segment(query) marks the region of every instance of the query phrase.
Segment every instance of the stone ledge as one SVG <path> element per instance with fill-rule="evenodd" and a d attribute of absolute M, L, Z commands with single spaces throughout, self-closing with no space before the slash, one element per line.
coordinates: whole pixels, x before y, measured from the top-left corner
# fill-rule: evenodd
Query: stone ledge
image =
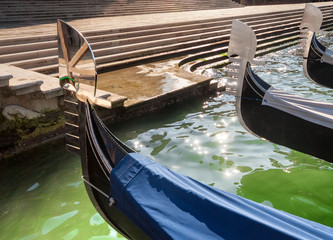
<path fill-rule="evenodd" d="M 40 91 L 40 85 L 44 84 L 43 83 L 43 81 L 38 80 L 34 80 L 16 79 L 11 79 L 8 86 L 9 86 L 11 90 L 16 94 L 14 95 L 23 95 Z"/>
<path fill-rule="evenodd" d="M 0 74 L 0 87 L 5 87 L 9 85 L 9 80 L 14 77 L 10 74 L 4 71 L 0 70 L 1 74 L 0 72 L 1 76 Z"/>
<path fill-rule="evenodd" d="M 63 95 L 63 91 L 59 84 L 59 79 L 52 77 L 39 73 L 17 67 L 4 64 L 0 64 L 0 72 L 5 72 L 8 74 L 4 74 L 3 78 L 11 76 L 11 78 L 8 85 L 11 90 L 17 95 L 23 95 L 37 92 L 41 92 L 43 96 L 47 99 L 57 97 Z M 1 75 L 0 77 L 0 87 L 1 85 Z"/>

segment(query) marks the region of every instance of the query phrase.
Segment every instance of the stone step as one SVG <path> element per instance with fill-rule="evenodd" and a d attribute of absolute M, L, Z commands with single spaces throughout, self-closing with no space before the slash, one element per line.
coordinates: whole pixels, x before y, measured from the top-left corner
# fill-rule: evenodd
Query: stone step
<path fill-rule="evenodd" d="M 187 33 L 196 32 L 205 32 L 203 29 L 199 30 L 197 29 L 192 31 L 188 31 L 183 34 L 175 33 L 168 33 L 163 35 L 159 35 L 159 37 L 155 35 L 145 37 L 141 38 L 134 38 L 116 42 L 115 45 L 123 45 L 120 47 L 113 47 L 117 51 L 113 53 L 122 52 L 126 50 L 126 43 L 136 42 L 140 42 L 139 44 L 130 46 L 132 45 L 127 46 L 127 51 L 140 47 L 145 48 L 147 44 L 150 45 L 150 42 L 144 44 L 144 40 L 148 40 L 161 38 L 162 40 L 152 42 L 156 45 L 162 43 L 160 42 L 168 43 L 168 41 L 174 42 L 174 39 L 167 38 L 172 36 L 179 35 L 186 35 L 181 39 L 187 39 L 194 38 L 194 35 L 190 35 Z M 33 48 L 38 46 L 38 44 L 34 43 L 29 45 L 31 51 L 14 54 L 6 54 L 0 57 L 0 61 L 4 61 L 6 60 L 10 63 L 16 66 L 24 67 L 27 61 L 35 56 L 38 62 L 43 61 L 40 56 L 46 56 L 51 53 L 45 49 L 37 50 L 33 50 Z M 107 49 L 102 49 L 99 51 L 95 51 L 96 56 L 108 54 L 107 50 L 111 51 L 113 49 L 111 48 Z M 94 49 L 102 47 L 106 44 L 110 45 L 110 42 L 105 43 L 93 43 L 91 44 Z M 212 29 L 207 29 L 206 33 L 202 33 L 206 35 L 197 35 L 196 38 L 201 38 L 211 35 L 212 33 L 207 30 L 215 30 L 211 28 Z M 26 59 L 21 65 L 16 61 L 19 59 Z M 229 24 L 224 26 L 220 27 L 220 29 L 224 29 L 231 26 Z M 21 49 L 25 47 L 15 47 L 19 50 L 23 50 Z M 56 41 L 52 41 L 52 45 L 57 44 Z M 284 22 L 279 19 L 280 23 L 287 23 L 287 21 Z M 14 46 L 9 46 L 10 49 L 14 49 Z M 56 48 L 52 52 L 57 53 Z M 41 43 L 42 48 L 44 47 L 44 43 Z M 219 32 L 215 32 L 216 35 L 220 34 Z M 271 19 L 270 24 L 274 24 Z M 262 22 L 266 22 L 263 19 Z M 45 45 L 49 45 L 46 42 Z M 106 52 L 102 51 L 106 50 Z M 47 60 L 44 61 L 47 62 Z"/>
<path fill-rule="evenodd" d="M 6 5 L 10 9 L 15 8 L 13 9 L 19 8 L 36 9 L 36 8 L 53 6 L 58 7 L 65 7 L 76 6 L 81 8 L 83 7 L 100 8 L 101 2 L 97 1 L 65 1 L 67 2 L 59 1 L 55 2 L 49 1 L 43 1 L 39 0 L 38 3 L 33 3 L 21 0 L 22 1 L 2 1 L 2 4 L 8 4 L 3 6 L 6 10 Z M 156 6 L 157 3 L 161 7 L 169 5 L 173 5 L 194 6 L 199 4 L 197 3 L 213 6 L 218 6 L 222 4 L 233 4 L 240 5 L 233 1 L 227 0 L 219 0 L 218 2 L 210 0 L 188 1 L 170 1 L 166 0 L 162 2 L 160 1 L 152 1 L 154 0 L 146 1 L 142 1 L 138 0 L 133 2 L 115 1 L 108 1 L 104 3 L 114 7 L 119 6 L 123 7 L 136 5 L 145 6 Z"/>
<path fill-rule="evenodd" d="M 34 66 L 26 69 L 28 69 L 28 70 L 44 74 L 49 75 L 53 74 L 58 73 L 58 63 L 55 64 L 40 66 L 35 67 L 37 66 Z"/>
<path fill-rule="evenodd" d="M 1 68 L 0 74 L 0 87 L 7 87 L 9 84 L 9 80 L 14 77 L 13 76 L 13 75 L 7 72 L 3 69 L 2 70 L 1 66 L 0 64 L 0 70 Z"/>
<path fill-rule="evenodd" d="M 6 63 L 23 60 L 30 59 L 34 58 L 47 57 L 58 54 L 58 49 L 52 48 L 51 49 L 33 50 L 34 51 L 21 52 L 6 54 L 0 55 L 0 63 Z"/>
<path fill-rule="evenodd" d="M 227 56 L 228 46 L 228 42 L 225 42 L 224 46 L 220 46 L 212 51 L 212 54 L 208 52 L 189 57 L 189 59 L 184 59 L 180 65 L 183 68 L 189 69 L 192 72 L 199 70 L 203 67 L 208 67 L 216 64 L 219 62 L 224 61 L 229 58 Z M 294 41 L 298 38 L 299 30 L 295 29 L 294 31 L 287 31 L 282 34 L 269 34 L 265 33 L 261 34 L 256 34 L 258 46 L 257 47 L 257 51 L 263 48 L 268 48 L 273 46 L 278 43 L 282 44 L 286 42 L 286 40 L 290 41 Z M 186 66 L 186 64 L 189 65 L 190 66 Z"/>
<path fill-rule="evenodd" d="M 34 93 L 40 94 L 40 97 L 43 98 L 49 99 L 54 97 L 63 95 L 63 91 L 59 84 L 59 79 L 55 78 L 42 74 L 12 66 L 3 64 L 0 64 L 0 71 L 9 73 L 11 77 L 8 83 L 8 87 L 14 95 L 24 95 Z M 39 97 L 36 94 L 35 97 Z"/>
<path fill-rule="evenodd" d="M 59 18 L 68 19 L 66 20 L 94 17 L 98 16 L 99 17 L 104 17 L 124 15 L 128 15 L 129 10 L 131 14 L 136 15 L 143 14 L 151 11 L 154 12 L 163 12 L 167 9 L 161 10 L 157 10 L 154 8 L 150 8 L 152 9 L 147 8 L 143 11 L 135 8 L 132 9 L 122 9 L 116 12 L 111 10 L 110 12 L 103 12 L 97 11 L 93 12 L 89 11 L 83 15 L 79 12 L 75 13 L 74 14 L 72 10 L 67 12 L 61 11 L 61 10 L 57 13 L 53 11 L 42 11 L 34 13 L 30 11 L 22 12 L 17 12 L 13 14 L 5 14 L 0 17 L 0 22 L 6 23 L 10 23 L 24 21 L 29 21 L 31 22 L 36 21 L 55 20 Z M 167 10 L 171 12 L 179 10 L 176 8 L 172 7 Z"/>
<path fill-rule="evenodd" d="M 171 29 L 174 27 L 178 27 L 177 31 L 189 29 L 189 24 L 200 24 L 202 25 L 192 26 L 192 28 L 200 28 L 211 27 L 206 24 L 213 23 L 215 26 L 220 24 L 219 20 L 220 21 L 224 21 L 231 20 L 231 18 L 226 18 L 222 19 L 218 19 L 202 21 L 194 21 L 183 23 L 178 23 L 163 25 L 154 25 L 131 28 L 112 29 L 108 30 L 82 31 L 82 32 L 87 38 L 89 42 L 93 42 L 98 40 L 99 36 L 95 35 L 102 35 L 100 40 L 106 40 L 126 38 L 131 37 L 143 35 L 154 34 L 164 32 L 169 28 L 171 32 L 172 31 L 177 29 Z M 9 45 L 29 42 L 30 43 L 41 41 L 56 40 L 56 35 L 45 35 L 47 36 L 24 37 L 25 38 L 6 39 L 0 40 L 0 45 Z M 298 10 L 294 10 L 289 12 L 280 12 L 268 14 L 258 14 L 246 17 L 239 18 L 243 21 L 250 20 L 247 18 L 257 18 L 257 20 L 264 19 L 268 16 L 270 18 L 281 17 L 285 17 L 288 15 L 292 18 L 298 13 L 301 17 L 302 11 Z M 332 9 L 332 7 L 326 7 L 327 10 Z M 110 34 L 110 38 L 105 35 Z M 183 29 L 179 29 L 179 27 L 183 27 Z M 126 31 L 127 33 L 132 35 L 126 35 Z M 114 34 L 114 38 L 112 38 L 112 34 Z M 148 32 L 153 31 L 155 32 Z"/>
<path fill-rule="evenodd" d="M 86 32 L 93 48 L 98 65 L 98 69 L 106 69 L 107 66 L 113 67 L 117 64 L 124 64 L 124 60 L 128 60 L 132 63 L 136 62 L 140 59 L 144 60 L 150 58 L 162 55 L 163 50 L 165 56 L 182 52 L 184 53 L 192 51 L 196 48 L 191 45 L 198 44 L 202 45 L 211 44 L 222 40 L 219 36 L 227 33 L 225 29 L 230 28 L 230 20 L 224 20 L 219 23 L 215 20 L 196 22 L 192 22 L 192 24 L 182 23 L 168 28 L 160 26 L 144 26 L 142 31 L 129 31 L 135 29 L 119 29 L 120 33 L 114 33 L 104 34 L 102 38 L 90 34 L 103 33 L 108 32 L 99 30 Z M 38 49 L 38 43 L 31 43 L 16 47 L 22 50 L 26 46 L 29 51 L 17 53 L 10 52 L 16 46 L 7 46 L 4 50 L 7 54 L 0 56 L 0 61 L 6 61 L 11 64 L 44 73 L 52 74 L 56 74 L 58 67 L 56 57 L 57 55 L 56 40 L 51 40 L 48 42 L 41 42 L 42 49 Z M 279 28 L 281 25 L 298 27 L 302 12 L 301 10 L 284 13 L 276 13 L 269 15 L 266 14 L 254 16 L 246 16 L 239 19 L 246 21 L 253 29 L 260 28 L 262 32 Z M 332 15 L 332 8 L 326 8 L 324 13 L 325 21 L 331 20 L 328 16 Z M 120 37 L 122 40 L 99 42 L 109 38 Z M 47 46 L 55 46 L 54 48 L 44 48 Z M 106 47 L 113 44 L 120 46 Z M 134 37 L 125 37 L 129 34 Z M 184 51 L 177 49 L 178 48 L 184 48 Z M 157 30 L 161 33 L 156 34 Z M 148 35 L 149 32 L 154 34 Z M 134 58 L 133 62 L 130 58 Z M 204 49 L 199 47 L 197 49 Z M 273 29 L 272 25 L 275 25 Z M 49 39 L 53 39 L 47 36 Z"/>
<path fill-rule="evenodd" d="M 181 54 L 179 53 L 187 54 L 197 48 L 197 51 L 201 51 L 207 47 L 213 54 L 220 54 L 213 51 L 212 49 L 216 48 L 221 46 L 221 43 L 214 44 L 214 42 L 218 42 L 214 38 L 212 42 L 211 40 L 206 38 L 201 40 L 201 39 L 190 42 L 175 44 L 162 47 L 158 47 L 136 51 L 129 52 L 99 57 L 96 58 L 98 65 L 98 70 L 103 71 L 108 68 L 114 68 L 118 64 L 130 64 L 131 62 L 135 62 L 147 59 L 147 56 L 139 57 L 148 52 L 152 55 L 149 57 L 161 57 L 161 53 L 165 52 L 165 55 L 171 55 L 176 53 Z M 298 31 L 298 24 L 291 24 L 289 25 L 285 25 L 284 24 L 285 28 L 281 28 L 281 26 L 277 26 L 275 25 L 271 27 L 266 27 L 266 24 L 262 29 L 258 28 L 263 26 L 257 25 L 253 25 L 253 26 L 257 33 L 268 31 L 265 35 L 269 35 L 273 33 L 272 31 L 275 30 L 275 34 L 281 34 L 293 30 Z M 229 33 L 223 36 L 225 37 L 218 36 L 219 40 L 229 40 Z M 52 66 L 46 67 L 48 71 L 52 71 Z M 56 70 L 57 64 L 52 65 Z M 193 47 L 193 45 L 197 45 L 199 47 Z M 126 60 L 119 60 L 123 58 Z M 180 44 L 183 45 L 180 47 Z M 223 44 L 227 44 L 226 42 Z M 182 50 L 179 49 L 183 48 Z M 198 57 L 201 58 L 202 56 Z"/>
<path fill-rule="evenodd" d="M 147 35 L 136 37 L 125 38 L 116 40 L 108 41 L 105 39 L 101 42 L 91 42 L 91 45 L 94 50 L 100 49 L 108 47 L 109 48 L 113 46 L 116 48 L 119 46 L 124 46 L 137 43 L 142 43 L 150 41 L 154 41 L 154 44 L 158 44 L 158 41 L 164 41 L 175 42 L 175 39 L 180 39 L 181 38 L 185 39 L 190 38 L 194 39 L 197 38 L 204 38 L 213 34 L 222 34 L 224 30 L 231 28 L 230 20 L 219 23 L 217 26 L 207 27 L 208 26 L 189 30 L 176 31 L 174 32 L 171 31 L 159 34 Z M 298 20 L 302 20 L 300 15 L 299 18 L 293 17 L 293 20 L 289 17 L 285 20 L 281 18 L 275 18 L 260 20 L 251 20 L 245 21 L 249 24 L 254 23 L 259 26 L 265 24 L 268 26 L 276 24 L 274 25 L 280 26 L 286 24 L 299 24 Z M 119 51 L 123 51 L 126 49 L 122 49 Z M 93 51 L 97 53 L 99 51 Z M 98 54 L 95 55 L 98 56 Z"/>
<path fill-rule="evenodd" d="M 74 7 L 78 10 L 85 10 L 89 12 L 92 12 L 96 11 L 101 12 L 101 6 L 97 4 L 93 4 L 85 2 L 79 4 L 77 3 L 59 2 L 61 3 L 47 4 L 38 4 L 38 6 L 27 5 L 25 6 L 20 3 L 12 6 L 4 5 L 3 10 L 4 13 L 7 14 L 23 13 L 31 11 L 32 14 L 41 12 L 46 11 L 50 11 L 51 6 L 56 13 L 61 11 L 66 12 L 71 12 L 71 8 Z M 103 7 L 102 11 L 109 10 L 120 11 L 118 10 L 124 9 L 128 10 L 137 8 L 138 7 L 159 10 L 157 9 L 178 8 L 179 10 L 179 5 L 172 3 L 164 1 L 162 5 L 156 6 L 156 2 L 155 4 L 148 3 L 126 4 L 114 4 L 107 6 Z M 182 5 L 182 9 L 201 9 L 217 7 L 219 8 L 223 8 L 227 6 L 235 6 L 242 7 L 242 5 L 229 1 L 225 1 L 221 0 L 219 4 L 213 4 L 212 1 L 201 1 L 201 6 L 197 6 L 199 5 L 193 1 L 188 2 L 190 3 Z M 137 9 L 140 10 L 146 10 L 144 9 Z"/>
<path fill-rule="evenodd" d="M 260 44 L 257 46 L 257 50 L 255 56 L 261 56 L 269 53 L 273 51 L 277 51 L 288 47 L 296 45 L 298 43 L 298 39 L 296 38 L 283 38 L 273 42 L 268 43 L 270 44 Z M 229 59 L 227 55 L 228 54 L 223 54 L 225 55 L 217 58 L 207 60 L 205 63 L 201 62 L 197 62 L 197 63 L 191 66 L 190 70 L 191 72 L 200 74 L 205 70 L 209 68 L 221 68 L 229 64 Z M 227 52 L 227 46 L 225 49 L 225 53 L 228 53 Z"/>
<path fill-rule="evenodd" d="M 24 44 L 36 44 L 45 42 L 50 41 L 57 41 L 57 35 L 55 34 L 51 34 L 53 35 L 47 34 L 49 35 L 43 35 L 31 36 L 23 37 L 7 38 L 3 37 L 5 38 L 0 39 L 0 45 L 2 47 L 0 48 L 9 46 L 8 47 Z"/>
<path fill-rule="evenodd" d="M 187 1 L 183 0 L 175 1 L 145 1 L 123 2 L 114 1 L 102 2 L 87 2 L 83 1 L 79 2 L 70 2 L 66 1 L 60 2 L 46 2 L 40 1 L 33 3 L 27 2 L 23 1 L 6 2 L 2 2 L 2 14 L 0 17 L 0 22 L 13 23 L 23 21 L 27 24 L 34 21 L 47 21 L 54 20 L 60 17 L 68 19 L 74 19 L 101 16 L 115 16 L 124 15 L 143 14 L 161 12 L 191 11 L 196 10 L 203 10 L 225 8 L 241 7 L 243 6 L 230 0 L 211 1 Z M 72 9 L 76 9 L 77 10 L 73 13 Z"/>
<path fill-rule="evenodd" d="M 248 23 L 255 32 L 257 37 L 264 38 L 262 37 L 273 35 L 274 38 L 277 34 L 281 37 L 284 37 L 283 33 L 291 33 L 291 35 L 295 34 L 296 33 L 292 30 L 295 30 L 297 35 L 298 33 L 298 29 L 299 23 L 292 21 L 287 21 L 283 22 L 282 20 L 280 23 L 281 25 L 277 25 L 273 24 L 273 28 L 272 26 L 265 27 L 268 25 L 256 24 L 252 24 Z M 183 59 L 180 63 L 180 66 L 195 61 L 199 59 L 203 59 L 209 57 L 222 54 L 226 52 L 226 48 L 227 42 L 223 42 L 225 43 L 218 43 L 214 45 L 211 45 L 211 46 L 208 51 L 200 51 L 200 53 L 194 54 L 188 57 Z M 282 24 L 283 28 L 281 27 Z"/>
<path fill-rule="evenodd" d="M 98 44 L 103 44 L 101 46 L 114 43 L 114 45 L 123 44 L 127 44 L 137 42 L 142 42 L 151 39 L 161 39 L 169 37 L 185 35 L 196 33 L 205 32 L 221 29 L 223 29 L 223 25 L 230 24 L 230 20 L 223 19 L 210 22 L 203 22 L 191 24 L 187 23 L 175 26 L 163 26 L 156 28 L 159 26 L 152 26 L 148 29 L 121 29 L 121 33 L 107 33 L 107 30 L 102 31 L 86 32 L 83 33 L 92 46 L 99 48 Z M 0 48 L 0 54 L 6 54 L 46 49 L 51 48 L 57 48 L 57 43 L 56 36 L 42 36 L 38 38 L 9 39 L 6 41 L 2 40 L 0 43 L 4 46 Z M 251 21 L 251 20 L 259 22 L 270 22 L 277 18 L 280 20 L 284 16 L 276 15 L 272 15 L 270 20 L 265 17 L 249 17 L 241 19 L 244 21 Z M 296 15 L 284 14 L 286 19 L 294 19 Z M 111 40 L 116 40 L 112 42 Z M 92 34 L 96 35 L 91 36 Z"/>
<path fill-rule="evenodd" d="M 202 39 L 200 38 L 192 40 L 184 41 L 185 42 L 170 41 L 174 44 L 169 44 L 161 47 L 161 44 L 157 44 L 157 47 L 152 44 L 143 43 L 143 46 L 148 47 L 137 50 L 129 51 L 124 51 L 120 53 L 113 54 L 101 56 L 99 58 L 99 54 L 95 54 L 97 55 L 96 59 L 97 65 L 108 62 L 113 62 L 128 58 L 133 58 L 138 57 L 141 55 L 147 55 L 161 52 L 166 51 L 171 51 L 177 49 L 189 47 L 196 45 L 200 45 L 204 44 L 217 42 L 228 39 L 229 37 L 230 30 L 225 30 L 224 32 L 220 32 L 217 34 L 208 35 Z M 279 27 L 275 25 L 272 27 L 265 27 L 257 32 L 265 32 L 269 31 L 269 34 L 272 34 L 274 29 L 276 32 L 276 34 L 282 33 L 286 31 L 289 31 L 294 29 L 298 29 L 299 23 L 297 24 L 283 25 Z M 255 28 L 262 27 L 257 25 Z"/>
<path fill-rule="evenodd" d="M 5 72 L 9 73 L 12 77 L 9 80 L 8 85 L 7 85 L 14 95 L 23 95 L 35 92 L 40 92 L 40 87 L 43 83 L 43 80 L 39 79 L 32 78 L 31 76 L 27 76 L 26 73 L 27 70 L 22 69 L 12 66 L 1 64 L 0 65 L 0 72 Z M 26 76 L 23 79 L 22 76 Z"/>
<path fill-rule="evenodd" d="M 198 7 L 194 5 L 190 6 L 191 5 L 179 9 L 179 7 L 173 5 L 169 5 L 162 8 L 156 9 L 156 6 L 145 6 L 144 9 L 136 7 L 137 6 L 132 6 L 124 8 L 120 8 L 116 10 L 114 7 L 110 7 L 104 8 L 102 12 L 99 7 L 89 8 L 87 12 L 87 7 L 83 7 L 75 6 L 77 12 L 73 13 L 72 9 L 67 10 L 63 8 L 53 8 L 51 11 L 52 6 L 48 6 L 44 8 L 40 7 L 37 9 L 23 9 L 21 8 L 13 9 L 10 11 L 3 9 L 3 14 L 2 18 L 7 17 L 11 18 L 15 17 L 17 18 L 28 17 L 32 18 L 39 17 L 46 17 L 50 18 L 62 16 L 69 16 L 73 17 L 82 15 L 81 11 L 85 11 L 84 16 L 95 15 L 108 15 L 106 16 L 122 14 L 126 12 L 130 11 L 131 14 L 136 14 L 142 12 L 142 13 L 164 11 L 168 10 L 169 11 L 199 10 L 198 9 L 202 10 L 213 9 L 214 6 L 209 5 Z M 240 6 L 238 5 L 230 4 L 226 4 L 216 7 L 219 8 L 227 8 L 235 6 Z"/>
<path fill-rule="evenodd" d="M 15 53 L 20 52 L 24 52 L 38 50 L 54 48 L 57 48 L 58 45 L 57 40 L 54 39 L 54 40 L 38 42 L 34 42 L 30 43 L 29 40 L 26 40 L 26 42 L 22 43 L 15 44 L 12 42 L 10 42 L 14 44 L 11 45 L 4 43 L 5 45 L 0 47 L 0 55 Z M 10 41 L 9 39 L 8 42 Z"/>
<path fill-rule="evenodd" d="M 114 29 L 107 29 L 88 31 L 81 31 L 86 38 L 87 38 L 89 42 L 101 41 L 126 38 L 130 37 L 143 36 L 151 34 L 165 33 L 167 31 L 179 31 L 200 28 L 207 28 L 213 26 L 218 26 L 224 22 L 233 19 L 230 17 L 228 18 L 218 18 L 207 20 L 197 20 L 185 22 L 166 24 L 157 24 L 145 26 L 137 27 L 133 27 Z M 32 36 L 19 38 L 17 37 L 13 39 L 0 39 L 0 46 L 6 46 L 29 43 L 30 44 L 35 44 L 39 41 L 42 45 L 46 41 L 57 40 L 57 35 L 42 35 L 40 36 Z M 244 16 L 241 18 L 243 21 L 252 19 L 256 20 L 260 20 L 267 19 L 267 15 L 271 18 L 282 17 L 287 17 L 285 16 L 293 17 L 297 13 L 301 15 L 303 13 L 299 10 L 295 10 L 287 13 L 281 12 L 270 14 L 257 14 L 248 16 Z"/>
<path fill-rule="evenodd" d="M 43 83 L 43 81 L 37 80 L 32 80 L 20 79 L 14 78 L 9 81 L 9 88 L 13 91 L 15 95 L 19 96 L 20 95 L 24 95 L 37 92 L 40 92 L 41 90 L 40 88 Z"/>
<path fill-rule="evenodd" d="M 297 29 L 293 32 L 287 32 L 279 36 L 272 36 L 269 34 L 256 34 L 258 40 L 258 44 L 257 48 L 256 55 L 260 56 L 268 53 L 273 51 L 277 51 L 284 48 L 294 45 L 298 43 L 299 30 Z M 223 62 L 228 59 L 227 54 L 228 49 L 226 45 L 224 48 L 216 49 L 214 55 L 208 52 L 195 55 L 183 60 L 180 64 L 181 67 L 188 69 L 192 72 L 196 71 L 200 71 L 213 65 L 220 67 L 226 63 L 220 64 L 218 62 Z M 323 30 L 329 31 L 333 30 L 333 23 L 328 28 L 324 27 Z M 209 59 L 200 60 L 198 59 L 206 58 L 208 57 Z M 218 56 L 219 53 L 222 56 Z"/>
<path fill-rule="evenodd" d="M 45 66 L 48 65 L 53 65 L 58 63 L 58 58 L 56 55 L 52 55 L 50 56 L 42 57 L 38 57 L 30 59 L 27 59 L 16 61 L 6 63 L 21 68 L 27 69 Z"/>
<path fill-rule="evenodd" d="M 233 19 L 233 17 L 226 17 L 222 18 L 218 18 L 203 20 L 198 20 L 168 24 L 160 24 L 137 27 L 132 28 L 132 27 L 116 29 L 105 29 L 93 31 L 82 31 L 83 34 L 87 39 L 90 42 L 97 40 L 101 40 L 105 41 L 106 40 L 119 39 L 131 37 L 142 36 L 153 34 L 165 33 L 167 29 L 167 31 L 178 31 L 194 29 L 199 28 L 199 29 L 212 27 L 213 26 L 218 26 Z M 281 12 L 262 14 L 255 14 L 244 16 L 237 18 L 243 21 L 258 20 L 270 19 L 286 17 L 294 18 L 296 14 L 302 15 L 304 13 L 300 10 L 293 10 L 286 12 Z M 332 10 L 333 6 L 328 9 L 328 10 Z M 97 38 L 102 37 L 102 39 Z"/>

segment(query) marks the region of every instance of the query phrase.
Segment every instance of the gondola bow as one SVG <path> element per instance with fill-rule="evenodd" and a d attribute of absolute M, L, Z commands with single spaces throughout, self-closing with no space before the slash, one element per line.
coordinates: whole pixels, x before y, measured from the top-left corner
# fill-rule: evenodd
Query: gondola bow
<path fill-rule="evenodd" d="M 266 139 L 270 141 L 314 156 L 328 161 L 333 162 L 333 149 L 331 146 L 333 134 L 333 104 L 324 102 L 315 101 L 290 94 L 274 88 L 267 83 L 252 71 L 251 65 L 256 47 L 256 40 L 254 32 L 245 24 L 235 19 L 233 22 L 230 44 L 235 47 L 229 49 L 228 54 L 234 66 L 232 69 L 236 69 L 239 73 L 236 98 L 236 109 L 238 117 L 243 127 L 256 136 Z M 244 43 L 243 39 L 249 39 L 249 34 L 252 42 L 247 44 L 252 47 L 251 50 L 243 48 Z M 234 31 L 243 36 L 234 37 Z M 251 52 L 249 54 L 243 52 L 245 51 Z"/>
<path fill-rule="evenodd" d="M 316 35 L 319 31 L 322 23 L 323 17 L 322 13 L 320 9 L 313 5 L 308 3 L 305 8 L 302 20 L 300 27 L 301 34 L 300 35 L 300 47 L 299 51 L 303 58 L 303 70 L 306 77 L 312 81 L 316 83 L 329 88 L 333 88 L 333 51 L 327 48 L 320 43 L 317 38 Z"/>

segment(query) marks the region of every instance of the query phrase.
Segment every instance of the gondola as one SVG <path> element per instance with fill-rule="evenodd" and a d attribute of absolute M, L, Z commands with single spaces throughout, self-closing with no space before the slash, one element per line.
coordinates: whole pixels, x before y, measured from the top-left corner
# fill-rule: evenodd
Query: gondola
<path fill-rule="evenodd" d="M 75 152 L 81 156 L 83 178 L 88 194 L 95 208 L 108 223 L 128 239 L 201 239 L 333 239 L 333 228 L 328 227 L 243 198 L 202 183 L 173 171 L 132 150 L 113 135 L 107 128 L 99 117 L 92 103 L 105 104 L 103 99 L 97 99 L 93 91 L 82 90 L 81 85 L 86 84 L 96 85 L 96 67 L 92 52 L 89 45 L 82 47 L 88 43 L 80 33 L 63 21 L 58 21 L 59 49 L 59 67 L 62 73 L 71 75 L 70 80 L 62 84 L 66 93 L 66 122 L 73 127 L 68 127 L 67 138 L 67 146 L 68 150 Z M 91 69 L 87 63 L 90 56 Z M 80 82 L 81 77 L 84 81 Z"/>
<path fill-rule="evenodd" d="M 320 29 L 322 23 L 323 17 L 321 10 L 315 6 L 311 4 L 306 4 L 302 20 L 300 27 L 301 31 L 300 40 L 300 45 L 301 47 L 299 51 L 303 58 L 303 70 L 306 77 L 314 82 L 326 87 L 333 88 L 333 51 L 328 49 L 319 42 L 316 35 Z"/>
<path fill-rule="evenodd" d="M 239 120 L 245 129 L 258 137 L 266 139 L 270 141 L 328 161 L 333 163 L 333 149 L 331 146 L 333 134 L 333 104 L 329 103 L 315 101 L 303 98 L 286 93 L 271 86 L 264 81 L 252 71 L 251 66 L 254 56 L 256 48 L 256 37 L 252 29 L 243 23 L 235 20 L 233 24 L 236 34 L 231 35 L 230 43 L 228 53 L 230 60 L 236 66 L 232 67 L 237 69 L 237 78 L 238 83 L 237 88 L 236 109 Z"/>

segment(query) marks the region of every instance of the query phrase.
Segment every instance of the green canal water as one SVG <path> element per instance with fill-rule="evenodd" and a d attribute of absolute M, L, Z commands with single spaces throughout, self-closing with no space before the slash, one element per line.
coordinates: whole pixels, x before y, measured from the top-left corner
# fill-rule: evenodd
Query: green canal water
<path fill-rule="evenodd" d="M 233 96 L 221 93 L 217 96 L 205 99 L 196 99 L 180 106 L 169 108 L 152 115 L 110 126 L 111 130 L 131 147 L 158 162 L 180 173 L 185 174 L 205 183 L 238 195 L 311 220 L 333 227 L 333 165 L 305 154 L 257 138 L 245 131 L 239 123 L 235 111 L 235 100 Z M 107 225 L 95 210 L 88 197 L 81 179 L 81 171 L 80 160 L 76 155 L 66 152 L 63 140 L 45 145 L 2 163 L 0 170 L 0 239 L 18 239 L 22 240 L 41 239 L 87 239 L 92 240 L 123 239 L 118 233 Z M 268 63 L 264 66 L 255 66 L 254 70 L 264 79 L 277 88 L 313 99 L 329 102 L 333 102 L 333 91 L 319 86 L 304 78 L 300 58 L 295 56 L 295 46 L 260 58 Z"/>

